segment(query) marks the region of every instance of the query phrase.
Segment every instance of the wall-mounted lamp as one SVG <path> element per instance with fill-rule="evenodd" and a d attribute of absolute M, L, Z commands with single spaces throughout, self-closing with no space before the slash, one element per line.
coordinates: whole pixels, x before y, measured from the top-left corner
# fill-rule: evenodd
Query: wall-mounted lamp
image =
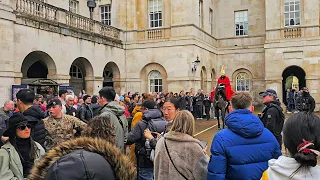
<path fill-rule="evenodd" d="M 193 63 L 192 72 L 193 73 L 195 73 L 197 69 L 197 67 L 200 62 L 198 55 L 197 58 L 194 62 L 191 63 Z"/>

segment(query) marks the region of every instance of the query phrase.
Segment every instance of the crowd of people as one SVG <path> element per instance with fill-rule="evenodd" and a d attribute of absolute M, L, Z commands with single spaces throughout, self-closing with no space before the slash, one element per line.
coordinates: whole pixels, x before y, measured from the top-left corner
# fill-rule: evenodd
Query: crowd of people
<path fill-rule="evenodd" d="M 60 90 L 57 97 L 44 97 L 36 94 L 30 89 L 22 89 L 16 94 L 17 102 L 8 100 L 0 110 L 0 135 L 1 139 L 0 160 L 0 179 L 91 179 L 109 179 L 138 180 L 189 179 L 206 179 L 210 180 L 235 179 L 239 180 L 258 179 L 317 179 L 320 175 L 320 169 L 317 165 L 317 158 L 320 154 L 320 118 L 313 114 L 314 107 L 307 101 L 307 108 L 303 108 L 303 100 L 299 100 L 302 104 L 297 106 L 301 108 L 285 122 L 285 117 L 275 90 L 269 89 L 259 94 L 265 107 L 257 117 L 253 112 L 251 95 L 245 91 L 229 94 L 227 98 L 230 102 L 229 113 L 225 119 L 226 129 L 221 130 L 213 137 L 210 157 L 206 154 L 207 145 L 194 137 L 196 119 L 210 119 L 210 110 L 212 106 L 212 94 L 204 94 L 203 90 L 176 93 L 140 93 L 129 92 L 119 96 L 112 87 L 104 87 L 95 95 L 82 94 L 77 97 L 70 91 Z M 281 145 L 287 150 L 286 156 L 282 155 Z"/>

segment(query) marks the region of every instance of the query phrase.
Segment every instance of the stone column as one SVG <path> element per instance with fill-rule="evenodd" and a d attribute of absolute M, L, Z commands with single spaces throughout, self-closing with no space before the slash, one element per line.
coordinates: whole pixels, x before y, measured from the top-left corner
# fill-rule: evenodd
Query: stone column
<path fill-rule="evenodd" d="M 87 94 L 92 95 L 98 95 L 98 92 L 102 89 L 103 83 L 103 77 L 86 77 L 85 80 L 85 85 L 86 89 L 85 90 Z"/>

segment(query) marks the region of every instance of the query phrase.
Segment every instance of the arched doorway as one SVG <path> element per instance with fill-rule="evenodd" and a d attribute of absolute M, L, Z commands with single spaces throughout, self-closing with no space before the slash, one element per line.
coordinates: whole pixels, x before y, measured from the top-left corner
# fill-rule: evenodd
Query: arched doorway
<path fill-rule="evenodd" d="M 93 76 L 93 69 L 90 63 L 86 58 L 80 57 L 73 61 L 73 62 L 70 68 L 69 73 L 70 76 L 69 85 L 73 87 L 75 95 L 76 94 L 78 94 L 82 91 L 80 90 L 85 90 L 88 94 L 92 93 L 92 87 L 87 86 L 88 79 L 89 81 Z"/>
<path fill-rule="evenodd" d="M 35 51 L 28 54 L 23 61 L 21 68 L 22 76 L 23 74 L 23 79 L 30 78 L 54 78 L 56 74 L 56 68 L 55 64 L 53 60 L 47 53 L 40 51 Z"/>
<path fill-rule="evenodd" d="M 305 80 L 306 74 L 305 72 L 301 67 L 297 66 L 289 66 L 284 70 L 282 76 L 283 78 L 282 83 L 283 97 L 283 101 L 286 105 L 286 92 L 288 88 L 292 90 L 292 86 L 296 86 L 297 87 L 300 89 L 306 86 L 306 78 Z"/>
<path fill-rule="evenodd" d="M 207 72 L 205 67 L 203 66 L 202 65 L 201 74 L 201 80 L 200 85 L 201 83 L 201 88 L 206 94 L 207 90 Z"/>
<path fill-rule="evenodd" d="M 117 65 L 113 62 L 108 62 L 104 69 L 103 76 L 104 80 L 103 81 L 103 87 L 108 86 L 112 87 L 114 88 L 116 92 L 120 92 L 120 71 Z"/>
<path fill-rule="evenodd" d="M 55 64 L 53 60 L 47 53 L 40 51 L 36 51 L 29 53 L 24 59 L 21 68 L 22 76 L 21 80 L 21 84 L 26 85 L 36 93 L 45 96 L 50 95 L 58 91 L 58 85 L 55 81 L 51 80 L 54 79 L 56 75 L 56 68 Z"/>

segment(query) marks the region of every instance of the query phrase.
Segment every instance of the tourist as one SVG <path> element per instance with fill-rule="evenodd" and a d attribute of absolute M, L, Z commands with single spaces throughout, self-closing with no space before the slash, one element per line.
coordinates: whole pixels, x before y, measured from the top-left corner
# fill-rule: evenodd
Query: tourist
<path fill-rule="evenodd" d="M 33 167 L 31 175 L 29 177 L 30 180 L 37 180 L 41 179 L 50 180 L 61 180 L 65 179 L 68 180 L 81 179 L 112 180 L 136 180 L 136 170 L 134 166 L 126 156 L 122 154 L 120 150 L 111 143 L 101 138 L 81 137 L 76 139 L 67 141 L 60 144 L 48 152 L 42 159 L 42 160 Z"/>
<path fill-rule="evenodd" d="M 16 95 L 17 101 L 17 106 L 20 112 L 25 116 L 33 121 L 37 121 L 38 123 L 32 128 L 34 128 L 31 133 L 31 135 L 34 141 L 38 142 L 42 147 L 45 147 L 44 142 L 45 144 L 46 133 L 44 123 L 42 119 L 46 116 L 45 112 L 37 105 L 33 105 L 33 102 L 35 98 L 35 95 L 33 91 L 29 89 L 20 89 Z"/>
<path fill-rule="evenodd" d="M 195 122 L 193 115 L 188 111 L 184 110 L 177 113 L 173 121 L 173 124 L 169 132 L 164 135 L 164 137 L 159 140 L 156 147 L 155 153 L 154 170 L 155 180 L 172 179 L 190 179 L 205 180 L 207 175 L 207 166 L 210 158 L 206 155 L 204 147 L 202 147 L 200 141 L 194 138 L 193 139 Z"/>
<path fill-rule="evenodd" d="M 99 92 L 100 99 L 99 100 L 99 105 L 101 106 L 100 115 L 100 116 L 109 118 L 111 123 L 114 127 L 115 129 L 115 133 L 116 145 L 124 154 L 125 152 L 125 143 L 127 138 L 128 128 L 128 122 L 124 115 L 125 110 L 123 106 L 122 106 L 118 103 L 114 101 L 116 95 L 115 90 L 111 87 L 103 87 Z"/>
<path fill-rule="evenodd" d="M 317 160 L 320 155 L 320 118 L 313 114 L 308 113 L 304 112 L 301 112 L 290 117 L 286 122 L 284 126 L 283 133 L 284 145 L 287 151 L 287 156 L 281 156 L 277 159 L 273 159 L 269 161 L 269 167 L 267 171 L 263 173 L 262 180 L 292 179 L 293 180 L 315 180 L 319 179 L 320 175 L 320 166 L 317 165 Z"/>
<path fill-rule="evenodd" d="M 93 118 L 93 111 L 91 107 L 91 96 L 89 95 L 84 95 L 83 97 L 84 103 L 80 108 L 78 114 L 78 118 L 84 122 L 87 123 Z"/>
<path fill-rule="evenodd" d="M 45 154 L 45 152 L 41 145 L 33 140 L 31 136 L 31 130 L 34 125 L 38 123 L 37 121 L 28 120 L 22 113 L 17 113 L 10 117 L 9 122 L 9 126 L 2 136 L 9 137 L 9 138 L 0 149 L 0 179 L 4 180 L 8 179 L 13 179 L 22 180 L 28 176 L 33 165 L 40 160 L 41 156 Z"/>
<path fill-rule="evenodd" d="M 76 117 L 77 115 L 77 110 L 73 107 L 74 105 L 74 96 L 72 95 L 67 95 L 66 98 L 66 106 L 65 104 L 66 108 L 66 114 L 69 115 Z"/>
<path fill-rule="evenodd" d="M 301 96 L 297 99 L 297 107 L 298 111 L 300 111 L 313 112 L 315 108 L 315 102 L 314 98 L 310 95 L 308 88 L 304 87 L 303 89 L 302 87 L 302 92 Z"/>
<path fill-rule="evenodd" d="M 135 152 L 138 171 L 138 180 L 149 180 L 153 178 L 153 162 L 151 158 L 153 158 L 151 154 L 152 149 L 150 145 L 150 140 L 144 137 L 144 130 L 149 129 L 153 133 L 161 133 L 165 131 L 166 122 L 162 115 L 161 111 L 157 108 L 156 104 L 153 99 L 149 99 L 144 101 L 142 105 L 141 112 L 142 110 L 143 116 L 142 121 L 138 122 L 128 134 L 127 145 L 135 144 Z"/>
<path fill-rule="evenodd" d="M 233 95 L 231 99 L 231 104 L 230 113 L 225 119 L 225 121 L 227 128 L 217 133 L 214 137 L 211 148 L 211 156 L 208 168 L 208 180 L 224 180 L 228 179 L 245 180 L 253 179 L 257 180 L 261 178 L 262 174 L 268 167 L 268 160 L 279 157 L 281 153 L 280 147 L 276 139 L 269 130 L 265 129 L 259 118 L 252 113 L 252 96 L 247 92 L 240 92 Z"/>

